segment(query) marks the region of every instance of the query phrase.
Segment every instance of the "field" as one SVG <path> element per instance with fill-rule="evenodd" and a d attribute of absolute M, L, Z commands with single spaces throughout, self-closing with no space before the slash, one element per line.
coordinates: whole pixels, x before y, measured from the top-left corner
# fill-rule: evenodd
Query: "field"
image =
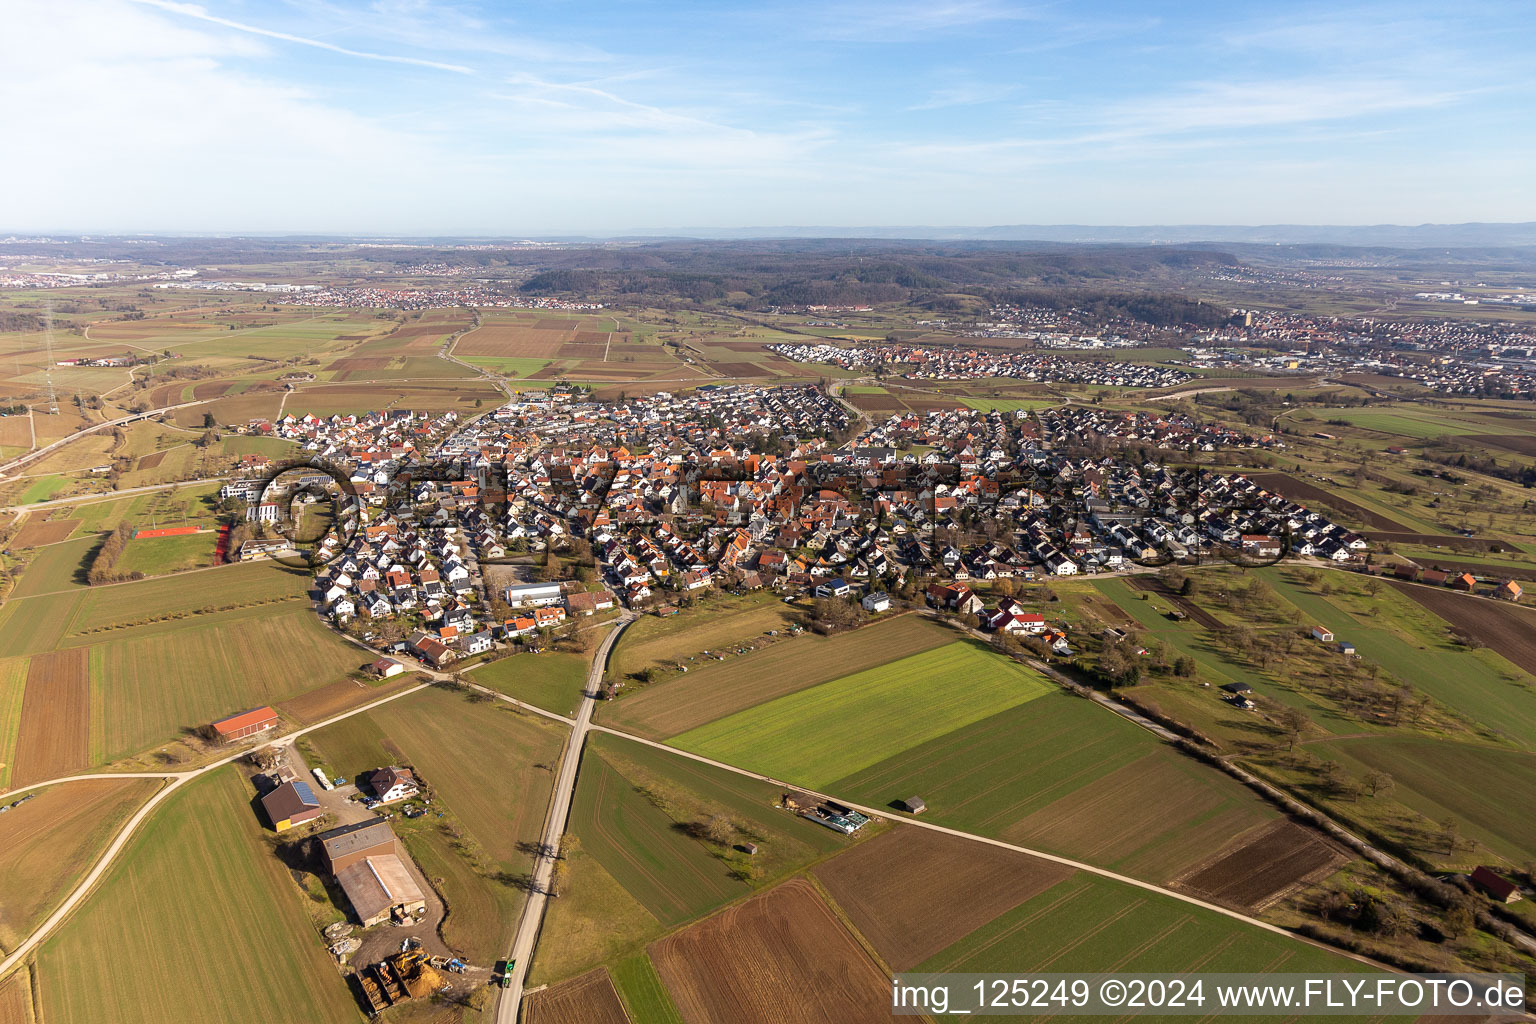
<path fill-rule="evenodd" d="M 84 651 L 62 651 L 33 657 L 28 670 L 12 784 L 21 785 L 66 775 L 83 768 L 89 763 L 90 695 L 87 658 Z"/>
<path fill-rule="evenodd" d="M 1477 599 L 1444 589 L 1395 583 L 1397 590 L 1454 627 L 1476 637 L 1489 647 L 1517 666 L 1524 666 L 1528 671 L 1536 667 L 1536 612 L 1497 601 Z"/>
<path fill-rule="evenodd" d="M 616 679 L 646 668 L 693 657 L 701 652 L 750 640 L 770 630 L 783 630 L 796 620 L 795 612 L 770 594 L 756 594 L 741 598 L 718 596 L 690 611 L 668 617 L 644 616 L 630 626 L 616 644 L 610 658 L 610 672 Z"/>
<path fill-rule="evenodd" d="M 0 906 L 0 949 L 14 948 L 63 898 L 127 817 L 161 785 L 155 780 L 85 780 L 50 787 L 0 817 L 0 847 L 7 851 L 0 861 L 0 890 L 8 894 Z"/>
<path fill-rule="evenodd" d="M 570 716 L 578 710 L 588 675 L 588 659 L 583 655 L 554 652 L 537 654 L 519 654 L 504 658 L 474 669 L 467 677 L 473 682 L 555 713 Z"/>
<path fill-rule="evenodd" d="M 356 706 L 374 701 L 413 684 L 418 677 L 407 672 L 386 681 L 379 682 L 345 678 L 279 703 L 276 707 L 283 715 L 302 725 L 309 725 L 333 716 Z"/>
<path fill-rule="evenodd" d="M 47 1021 L 112 1021 L 116 1024 L 157 1024 L 172 1020 L 193 1024 L 266 1024 L 272 1020 L 349 1022 L 361 1018 L 347 986 L 329 959 L 302 906 L 302 898 L 280 861 L 267 850 L 248 789 L 232 767 L 192 783 L 157 810 L 105 875 L 101 888 L 43 946 L 38 957 L 39 988 Z M 138 951 L 129 970 L 123 966 L 128 951 Z"/>
<path fill-rule="evenodd" d="M 805 880 L 794 880 L 653 944 L 650 955 L 687 1024 L 732 1020 L 733 1024 L 777 1024 L 790 1020 L 812 1024 L 855 1024 L 889 1020 L 889 980 Z"/>
<path fill-rule="evenodd" d="M 1312 746 L 1314 750 L 1339 757 L 1354 768 L 1387 770 L 1396 782 L 1394 798 L 1436 822 L 1451 816 L 1464 823 L 1464 831 L 1516 865 L 1527 863 L 1536 847 L 1536 815 L 1510 812 L 1511 808 L 1536 806 L 1536 754 L 1426 738 L 1373 737 L 1366 739 L 1342 739 Z"/>
<path fill-rule="evenodd" d="M 629 1020 L 606 970 L 599 968 L 587 974 L 536 993 L 528 998 L 523 1019 L 526 1024 L 629 1024 Z"/>
<path fill-rule="evenodd" d="M 22 705 L 25 691 L 28 660 L 23 658 L 0 658 L 0 791 L 9 788 L 19 730 Z"/>
<path fill-rule="evenodd" d="M 644 952 L 617 963 L 610 970 L 610 976 L 631 1021 L 635 1024 L 684 1024 L 650 958 Z"/>
<path fill-rule="evenodd" d="M 1038 675 L 972 642 L 963 640 L 791 694 L 674 737 L 673 745 L 817 789 L 897 753 L 1052 691 Z"/>
<path fill-rule="evenodd" d="M 100 538 L 91 536 L 52 545 L 32 552 L 30 561 L 7 601 L 61 590 L 84 587 L 84 570 L 93 551 L 100 543 Z"/>
<path fill-rule="evenodd" d="M 1203 899 L 1245 910 L 1259 909 L 1269 905 L 1297 884 L 1330 874 L 1350 858 L 1315 830 L 1288 820 L 1278 820 L 1239 841 L 1179 880 L 1180 887 Z"/>
<path fill-rule="evenodd" d="M 127 544 L 114 570 L 123 573 L 140 572 L 147 576 L 161 575 L 185 569 L 213 565 L 216 533 L 207 532 L 188 535 L 134 539 Z"/>
<path fill-rule="evenodd" d="M 1280 972 L 1363 970 L 1365 965 L 1286 937 L 1258 929 L 1207 910 L 1097 876 L 1080 873 L 1024 902 L 918 966 L 920 971 L 994 972 L 1001 963 L 1014 972 L 1093 970 L 1111 972 L 1163 971 Z"/>
<path fill-rule="evenodd" d="M 177 736 L 180 731 L 253 706 L 281 701 L 331 681 L 361 663 L 359 652 L 328 635 L 307 606 L 279 606 L 279 613 L 261 607 L 205 625 L 168 623 L 151 632 L 141 631 L 90 647 L 93 761 L 108 762 Z"/>
<path fill-rule="evenodd" d="M 1172 878 L 1249 828 L 1273 818 L 1273 812 L 1235 782 L 1166 748 L 1147 732 L 1085 700 L 1058 692 L 1007 710 L 894 755 L 829 785 L 827 792 L 876 807 L 919 794 L 929 806 L 925 818 L 960 829 L 999 838 L 1158 881 Z"/>
<path fill-rule="evenodd" d="M 924 829 L 907 827 L 896 829 L 818 866 L 812 871 L 889 967 L 896 971 L 908 970 L 1025 900 L 1074 874 L 1073 869 L 996 847 Z"/>
<path fill-rule="evenodd" d="M 622 697 L 617 702 L 600 705 L 599 714 L 604 722 L 651 738 L 663 739 L 784 695 L 952 642 L 957 634 L 923 617 L 908 615 L 882 621 L 830 638 L 807 634 L 725 662 L 710 664 Z"/>
<path fill-rule="evenodd" d="M 13 972 L 4 981 L 0 981 L 0 1024 L 36 1024 L 33 1005 L 33 997 L 29 969 L 23 968 Z"/>
<path fill-rule="evenodd" d="M 30 519 L 18 533 L 13 543 L 16 548 L 26 548 L 53 544 L 68 539 L 81 522 L 77 519 L 44 520 L 40 519 Z"/>

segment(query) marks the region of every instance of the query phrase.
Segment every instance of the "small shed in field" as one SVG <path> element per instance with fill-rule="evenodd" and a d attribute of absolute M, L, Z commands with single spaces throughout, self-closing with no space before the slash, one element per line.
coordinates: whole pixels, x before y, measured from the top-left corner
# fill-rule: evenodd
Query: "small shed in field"
<path fill-rule="evenodd" d="M 912 814 L 920 814 L 926 811 L 927 807 L 925 802 L 922 798 L 915 796 L 911 796 L 901 801 L 901 809 Z"/>

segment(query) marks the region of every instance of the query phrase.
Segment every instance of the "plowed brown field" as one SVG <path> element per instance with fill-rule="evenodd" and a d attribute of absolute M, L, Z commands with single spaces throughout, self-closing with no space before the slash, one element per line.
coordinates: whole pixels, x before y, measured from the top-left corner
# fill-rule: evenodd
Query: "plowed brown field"
<path fill-rule="evenodd" d="M 455 345 L 454 352 L 459 356 L 531 357 L 554 358 L 562 345 L 570 340 L 570 332 L 562 330 L 545 330 L 523 326 L 493 325 L 479 328 L 463 335 Z"/>
<path fill-rule="evenodd" d="M 525 1014 L 526 1024 L 630 1024 L 606 970 L 599 968 L 586 974 L 536 993 L 528 999 Z"/>
<path fill-rule="evenodd" d="M 653 944 L 649 949 L 653 960 L 686 1024 L 857 1024 L 889 1021 L 889 980 L 805 879 L 794 879 Z"/>
<path fill-rule="evenodd" d="M 15 767 L 12 776 L 12 786 L 19 786 L 68 774 L 87 766 L 89 761 L 89 703 L 88 650 L 84 647 L 36 655 L 30 661 L 23 701 Z"/>
<path fill-rule="evenodd" d="M 1072 868 L 976 842 L 910 826 L 896 829 L 836 857 L 814 869 L 815 874 L 892 970 L 907 971 L 1014 907 L 1073 874 Z"/>
<path fill-rule="evenodd" d="M 1329 874 L 1349 859 L 1340 849 L 1316 831 L 1287 819 L 1281 819 L 1240 840 L 1178 880 L 1176 886 L 1204 898 L 1233 907 L 1253 909 L 1265 907 L 1297 884 Z"/>
<path fill-rule="evenodd" d="M 1480 640 L 1490 648 L 1516 665 L 1529 670 L 1536 665 L 1536 610 L 1521 608 L 1502 601 L 1460 594 L 1446 589 L 1389 581 L 1398 590 L 1457 629 Z"/>
<path fill-rule="evenodd" d="M 382 684 L 375 686 L 348 678 L 340 680 L 278 704 L 277 708 L 286 716 L 306 726 L 363 704 L 372 702 L 413 684 L 415 675 L 404 673 Z"/>
<path fill-rule="evenodd" d="M 14 542 L 15 546 L 19 548 L 32 547 L 55 543 L 67 539 L 81 521 L 77 519 L 66 519 L 62 520 L 34 520 L 27 523 L 18 534 Z"/>

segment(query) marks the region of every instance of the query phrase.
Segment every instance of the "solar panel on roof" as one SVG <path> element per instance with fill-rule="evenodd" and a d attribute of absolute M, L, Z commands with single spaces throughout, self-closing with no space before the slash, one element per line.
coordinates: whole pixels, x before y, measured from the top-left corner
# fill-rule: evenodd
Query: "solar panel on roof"
<path fill-rule="evenodd" d="M 307 782 L 295 780 L 293 784 L 295 790 L 298 794 L 305 804 L 318 804 L 318 801 L 314 794 L 313 790 Z"/>

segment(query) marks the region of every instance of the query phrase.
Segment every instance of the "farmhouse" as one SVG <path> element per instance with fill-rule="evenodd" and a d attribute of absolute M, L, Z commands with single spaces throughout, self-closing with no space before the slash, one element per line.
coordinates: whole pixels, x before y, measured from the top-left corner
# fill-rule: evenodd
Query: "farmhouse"
<path fill-rule="evenodd" d="M 414 795 L 419 789 L 413 772 L 407 768 L 385 767 L 372 772 L 366 781 L 380 803 L 396 802 Z"/>
<path fill-rule="evenodd" d="M 1469 593 L 1473 592 L 1476 587 L 1476 578 L 1469 573 L 1463 572 L 1450 578 L 1448 584 L 1452 589 L 1463 590 Z"/>
<path fill-rule="evenodd" d="M 1509 580 L 1496 587 L 1492 593 L 1495 598 L 1514 602 L 1519 601 L 1523 593 L 1522 587 L 1515 580 Z"/>
<path fill-rule="evenodd" d="M 1477 866 L 1470 876 L 1471 882 L 1491 898 L 1501 903 L 1512 903 L 1524 898 L 1517 886 L 1503 877 L 1487 866 Z"/>
<path fill-rule="evenodd" d="M 324 812 L 311 787 L 305 781 L 290 781 L 284 783 L 262 797 L 263 808 L 274 830 L 280 832 L 318 817 Z"/>
<path fill-rule="evenodd" d="M 239 713 L 211 723 L 211 727 L 221 742 L 229 742 L 241 739 L 273 729 L 278 725 L 278 716 L 271 707 L 262 707 Z"/>
<path fill-rule="evenodd" d="M 419 886 L 415 883 L 402 859 L 393 853 L 361 858 L 336 873 L 336 877 L 361 923 L 366 927 L 381 923 L 393 917 L 402 920 L 425 909 L 425 899 Z"/>

